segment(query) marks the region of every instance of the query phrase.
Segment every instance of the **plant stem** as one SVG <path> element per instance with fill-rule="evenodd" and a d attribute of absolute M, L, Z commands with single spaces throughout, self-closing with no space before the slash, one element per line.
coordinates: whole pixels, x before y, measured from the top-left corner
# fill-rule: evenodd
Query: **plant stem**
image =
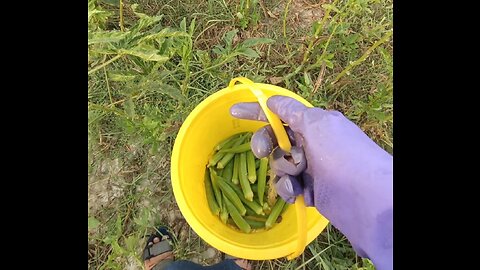
<path fill-rule="evenodd" d="M 341 73 L 337 75 L 333 82 L 331 84 L 335 83 L 354 67 L 360 64 L 364 61 L 365 61 L 368 56 L 380 45 L 386 42 L 390 37 L 393 33 L 393 30 L 389 30 L 383 37 L 372 45 L 360 58 L 355 61 L 350 63 Z"/>
<path fill-rule="evenodd" d="M 313 37 L 310 41 L 308 46 L 304 54 L 302 64 L 304 64 L 307 62 L 309 54 L 311 53 L 313 45 L 314 45 L 315 41 L 323 29 L 324 25 L 326 21 L 329 16 L 331 9 L 327 9 L 326 12 L 323 17 L 319 24 L 319 25 L 316 30 Z M 333 7 L 338 1 L 339 0 L 335 0 L 332 4 Z M 338 13 L 334 16 L 335 17 L 340 13 Z M 346 7 L 343 7 L 342 10 L 343 12 L 343 9 Z M 334 18 L 331 19 L 332 22 Z"/>
<path fill-rule="evenodd" d="M 285 8 L 283 19 L 283 36 L 285 40 L 285 44 L 289 55 L 291 54 L 291 49 L 290 51 L 289 43 L 287 39 L 286 30 L 286 19 L 288 12 L 289 6 L 292 1 L 293 0 L 289 0 Z"/>
<path fill-rule="evenodd" d="M 111 105 L 113 102 L 110 89 L 108 78 L 107 74 L 106 69 L 107 68 L 103 67 L 105 78 L 107 88 L 109 96 L 110 101 Z"/>
<path fill-rule="evenodd" d="M 124 31 L 124 25 L 123 8 L 123 0 L 121 0 L 119 1 L 120 9 L 119 11 L 120 15 L 120 20 L 119 25 L 122 32 Z"/>
<path fill-rule="evenodd" d="M 118 55 L 109 60 L 108 61 L 101 64 L 97 66 L 89 71 L 88 70 L 88 75 L 89 75 L 104 67 L 108 65 L 114 61 L 118 59 L 124 55 L 122 54 L 118 54 Z"/>
<path fill-rule="evenodd" d="M 228 57 L 227 55 L 227 58 L 221 62 L 219 63 L 204 69 L 196 72 L 192 74 L 192 78 L 193 77 L 201 73 L 206 71 L 223 65 L 232 59 L 230 58 L 232 57 Z"/>

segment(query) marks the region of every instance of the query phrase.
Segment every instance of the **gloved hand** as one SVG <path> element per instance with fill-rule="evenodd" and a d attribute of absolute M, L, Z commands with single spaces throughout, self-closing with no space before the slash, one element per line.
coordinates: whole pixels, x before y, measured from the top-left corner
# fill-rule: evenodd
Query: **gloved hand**
<path fill-rule="evenodd" d="M 271 168 L 281 177 L 276 184 L 277 193 L 292 204 L 296 196 L 303 193 L 307 206 L 313 206 L 347 237 L 356 251 L 360 256 L 370 258 L 378 269 L 393 269 L 393 157 L 374 142 L 357 126 L 337 111 L 328 111 L 318 108 L 309 108 L 294 99 L 283 96 L 273 96 L 266 101 L 268 108 L 290 126 L 286 130 L 292 143 L 292 156 L 290 166 L 286 165 L 283 156 L 279 149 L 271 127 L 265 126 L 254 134 L 251 142 L 252 150 L 257 157 L 264 157 L 274 151 L 270 161 Z M 266 121 L 266 118 L 258 103 L 239 103 L 232 106 L 230 110 L 232 116 L 243 119 Z M 306 164 L 301 165 L 301 157 L 302 147 L 306 158 Z M 303 172 L 298 171 L 306 167 Z"/>

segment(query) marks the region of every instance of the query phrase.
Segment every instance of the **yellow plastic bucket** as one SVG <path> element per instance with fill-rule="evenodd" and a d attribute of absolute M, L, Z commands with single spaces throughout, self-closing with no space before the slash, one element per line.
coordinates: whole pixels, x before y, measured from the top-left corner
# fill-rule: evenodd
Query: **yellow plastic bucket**
<path fill-rule="evenodd" d="M 269 230 L 246 234 L 233 229 L 222 223 L 220 219 L 211 213 L 206 198 L 204 183 L 204 176 L 205 168 L 214 146 L 231 135 L 247 131 L 254 131 L 267 124 L 256 121 L 235 119 L 230 115 L 229 110 L 232 105 L 239 102 L 248 102 L 259 101 L 247 84 L 234 85 L 233 79 L 231 85 L 211 95 L 197 106 L 189 115 L 180 129 L 174 144 L 171 163 L 171 178 L 175 199 L 185 219 L 196 233 L 204 240 L 212 246 L 225 253 L 236 257 L 254 260 L 262 260 L 280 258 L 288 255 L 290 259 L 299 255 L 308 244 L 315 239 L 328 224 L 328 220 L 324 217 L 313 207 L 306 208 L 305 224 L 300 225 L 307 231 L 303 231 L 297 224 L 297 216 L 301 216 L 301 206 L 290 206 L 283 216 L 282 221 Z M 280 87 L 267 84 L 255 83 L 250 85 L 261 91 L 266 98 L 275 95 L 282 95 L 294 98 L 306 105 L 311 107 L 312 105 L 301 97 L 290 91 Z M 306 238 L 303 243 L 298 241 Z M 297 247 L 300 242 L 301 247 Z"/>

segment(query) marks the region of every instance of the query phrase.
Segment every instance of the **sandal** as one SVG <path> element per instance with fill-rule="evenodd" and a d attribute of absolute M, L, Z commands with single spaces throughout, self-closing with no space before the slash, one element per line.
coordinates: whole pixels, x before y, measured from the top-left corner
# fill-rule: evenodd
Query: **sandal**
<path fill-rule="evenodd" d="M 154 233 L 150 235 L 148 239 L 145 247 L 143 251 L 142 258 L 144 262 L 152 258 L 173 250 L 173 247 L 170 241 L 174 239 L 168 230 L 168 227 L 160 226 Z M 163 259 L 156 264 L 151 270 L 160 270 L 165 269 L 166 266 L 173 262 L 173 259 Z M 153 243 L 155 238 L 159 237 L 160 241 L 156 243 Z"/>
<path fill-rule="evenodd" d="M 229 259 L 234 261 L 237 265 L 238 266 L 242 269 L 252 269 L 252 267 L 251 263 L 248 262 L 248 260 L 240 258 L 224 253 L 224 260 L 228 260 Z"/>

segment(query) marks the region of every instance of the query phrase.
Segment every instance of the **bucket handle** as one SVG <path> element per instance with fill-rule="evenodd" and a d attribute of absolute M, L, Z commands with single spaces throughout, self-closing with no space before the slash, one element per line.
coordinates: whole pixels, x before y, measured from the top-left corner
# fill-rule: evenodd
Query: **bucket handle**
<path fill-rule="evenodd" d="M 265 114 L 267 119 L 273 130 L 278 142 L 280 148 L 290 154 L 291 144 L 281 121 L 278 116 L 271 112 L 267 105 L 267 98 L 261 89 L 261 85 L 256 84 L 250 80 L 244 77 L 238 77 L 231 80 L 228 87 L 232 89 L 236 82 L 240 82 L 249 88 L 250 90 L 257 99 L 261 107 Z M 298 237 L 296 250 L 291 254 L 287 256 L 287 260 L 292 260 L 302 254 L 305 248 L 307 231 L 306 224 L 306 209 L 303 195 L 298 195 L 295 201 L 295 206 L 297 218 Z"/>

